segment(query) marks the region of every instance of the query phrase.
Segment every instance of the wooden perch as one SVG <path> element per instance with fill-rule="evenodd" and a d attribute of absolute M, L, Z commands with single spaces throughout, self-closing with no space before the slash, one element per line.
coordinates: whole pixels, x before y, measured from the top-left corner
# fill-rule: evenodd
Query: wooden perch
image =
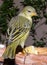
<path fill-rule="evenodd" d="M 47 56 L 43 55 L 36 55 L 34 54 L 24 55 L 21 53 L 22 54 L 17 54 L 15 58 L 17 58 L 15 60 L 17 64 L 18 65 L 47 65 Z"/>
<path fill-rule="evenodd" d="M 44 48 L 37 47 L 39 48 L 35 47 L 35 51 L 36 49 L 38 53 L 37 55 L 35 54 L 27 54 L 29 55 L 24 54 L 21 52 L 20 52 L 17 54 L 16 55 L 15 60 L 18 65 L 24 65 L 25 62 L 25 65 L 36 65 L 34 64 L 39 65 L 37 64 L 41 65 L 45 65 L 43 64 L 47 65 L 47 48 L 44 47 Z M 3 54 L 6 48 L 2 48 L 1 50 L 0 48 L 0 55 Z M 4 60 L 1 56 L 0 58 L 0 62 L 4 62 Z"/>
<path fill-rule="evenodd" d="M 0 62 L 3 62 L 4 60 L 2 57 L 3 54 L 6 48 L 0 48 Z"/>

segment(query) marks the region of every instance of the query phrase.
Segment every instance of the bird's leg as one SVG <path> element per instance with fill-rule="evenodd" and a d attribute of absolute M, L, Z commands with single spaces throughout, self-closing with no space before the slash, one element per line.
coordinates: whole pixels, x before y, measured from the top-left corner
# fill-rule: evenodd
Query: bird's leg
<path fill-rule="evenodd" d="M 24 58 L 24 63 L 25 65 L 26 57 L 27 55 L 28 57 L 28 52 L 27 54 L 26 50 L 24 50 L 26 54 Z"/>
<path fill-rule="evenodd" d="M 25 49 L 26 46 L 24 45 L 24 43 L 21 44 L 22 49 L 23 49 L 22 52 L 23 54 L 25 54 L 25 57 L 24 57 L 24 64 L 25 64 L 26 56 L 28 56 L 28 52 Z M 24 50 L 24 51 L 23 50 Z"/>
<path fill-rule="evenodd" d="M 30 54 L 25 50 L 26 45 L 23 49 L 24 49 L 24 52 L 21 52 L 25 54 L 24 61 L 24 65 L 25 65 L 26 57 L 27 56 Z"/>

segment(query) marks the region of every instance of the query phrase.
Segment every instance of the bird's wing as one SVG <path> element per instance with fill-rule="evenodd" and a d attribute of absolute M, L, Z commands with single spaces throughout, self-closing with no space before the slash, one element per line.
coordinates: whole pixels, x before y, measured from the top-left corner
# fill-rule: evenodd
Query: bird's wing
<path fill-rule="evenodd" d="M 23 19 L 23 20 L 19 18 L 15 20 L 15 22 L 13 24 L 11 24 L 12 27 L 11 28 L 12 28 L 12 30 L 11 29 L 10 36 L 9 36 L 9 39 L 11 42 L 17 41 L 18 39 L 22 38 L 28 32 L 29 28 L 25 27 L 25 23 L 24 22 L 27 22 L 26 18 L 25 20 Z M 23 23 L 22 23 L 23 22 Z"/>

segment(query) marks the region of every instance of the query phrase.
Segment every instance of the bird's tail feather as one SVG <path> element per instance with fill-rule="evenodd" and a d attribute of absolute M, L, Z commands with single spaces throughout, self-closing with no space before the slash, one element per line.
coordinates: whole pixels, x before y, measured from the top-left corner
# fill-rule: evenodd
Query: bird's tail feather
<path fill-rule="evenodd" d="M 18 48 L 14 45 L 16 44 L 12 44 L 8 46 L 5 51 L 3 55 L 3 58 L 6 59 L 7 58 L 14 59 L 15 57 L 16 48 Z"/>

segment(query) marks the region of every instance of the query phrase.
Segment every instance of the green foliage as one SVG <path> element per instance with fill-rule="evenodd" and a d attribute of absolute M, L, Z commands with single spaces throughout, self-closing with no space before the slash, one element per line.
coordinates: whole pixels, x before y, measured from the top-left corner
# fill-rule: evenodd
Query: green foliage
<path fill-rule="evenodd" d="M 31 30 L 31 36 L 33 37 L 34 43 L 33 45 L 38 47 L 38 46 L 42 47 L 45 46 L 44 40 L 37 41 L 36 37 L 35 36 L 36 34 L 37 36 L 35 27 L 39 21 L 39 19 L 42 20 L 40 19 L 45 18 L 46 19 L 45 23 L 47 26 L 47 14 L 46 10 L 47 4 L 47 0 L 25 0 L 21 3 L 25 6 L 31 6 L 35 8 L 37 12 L 38 16 L 39 17 L 33 17 L 33 24 Z M 41 16 L 41 12 L 43 15 L 44 16 Z M 41 26 L 43 24 L 42 22 Z M 39 24 L 38 28 L 40 26 Z"/>
<path fill-rule="evenodd" d="M 7 29 L 7 24 L 6 19 L 4 15 L 0 15 L 0 29 L 2 33 L 5 33 Z"/>
<path fill-rule="evenodd" d="M 18 8 L 16 7 L 14 7 L 14 5 L 13 0 L 3 0 L 3 2 L 1 6 L 0 7 L 0 29 L 1 33 L 5 34 L 7 30 L 8 25 L 7 27 L 8 20 L 9 22 L 10 20 L 10 19 L 16 15 L 17 15 Z"/>
<path fill-rule="evenodd" d="M 45 24 L 47 24 L 47 20 L 46 18 Z"/>
<path fill-rule="evenodd" d="M 42 41 L 36 41 L 33 45 L 37 47 L 44 47 L 46 43 L 45 43 Z"/>
<path fill-rule="evenodd" d="M 45 12 L 44 17 L 47 18 L 47 13 L 46 14 Z"/>

